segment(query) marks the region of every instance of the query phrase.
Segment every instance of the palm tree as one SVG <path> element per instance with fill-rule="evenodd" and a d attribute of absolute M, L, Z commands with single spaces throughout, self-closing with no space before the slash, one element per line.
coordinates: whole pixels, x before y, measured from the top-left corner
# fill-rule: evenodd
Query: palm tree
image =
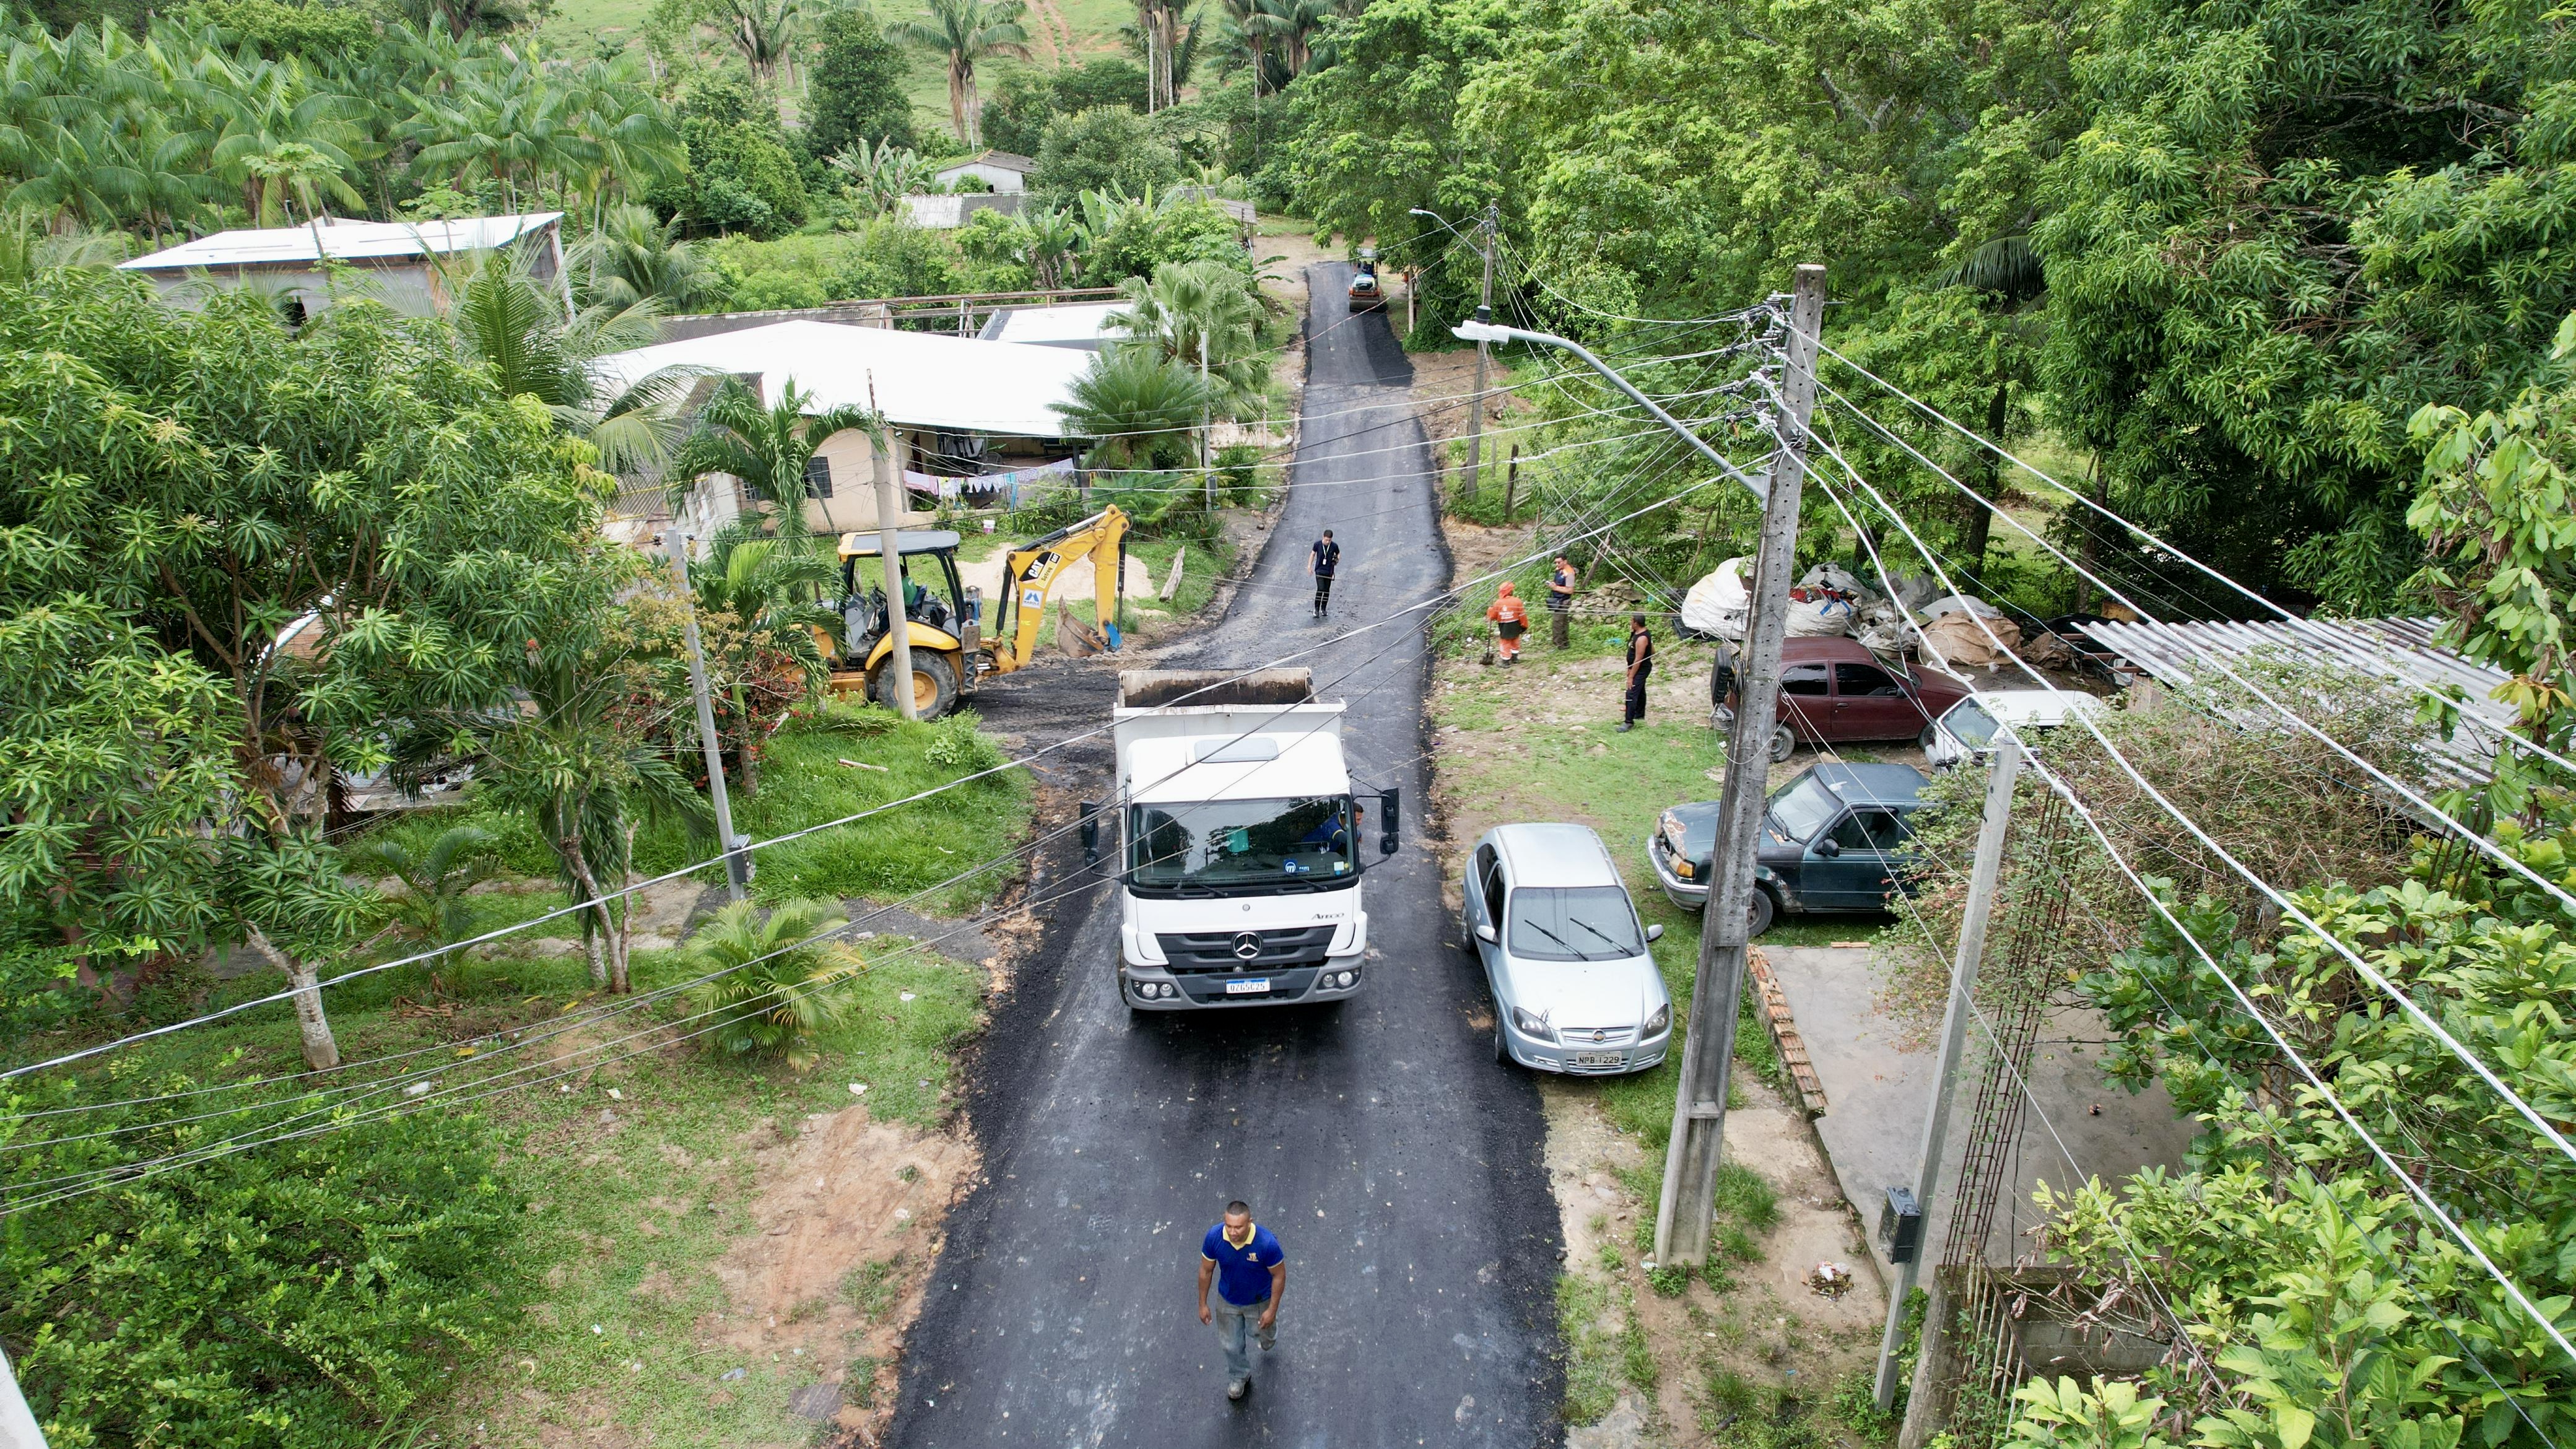
<path fill-rule="evenodd" d="M 977 63 L 995 56 L 1029 58 L 1028 33 L 1019 21 L 1025 10 L 1021 0 L 930 0 L 921 19 L 898 22 L 887 29 L 890 38 L 939 53 L 945 58 L 955 135 L 970 148 L 980 144 L 980 105 L 975 76 Z"/>
<path fill-rule="evenodd" d="M 747 632 L 762 635 L 796 662 L 804 672 L 809 690 L 821 687 L 829 670 L 812 631 L 839 627 L 840 617 L 816 600 L 838 579 L 831 563 L 823 554 L 788 546 L 789 540 L 759 538 L 740 525 L 729 525 L 710 539 L 707 559 L 689 564 L 688 573 L 696 607 L 703 613 L 730 613 Z M 756 752 L 747 738 L 738 758 L 742 792 L 747 796 L 757 788 Z M 738 678 L 731 689 L 737 719 L 748 722 L 752 719 L 747 693 Z"/>
<path fill-rule="evenodd" d="M 419 947 L 435 947 L 463 938 L 471 929 L 465 894 L 492 873 L 494 836 L 476 826 L 458 825 L 445 829 L 417 852 L 393 836 L 373 836 L 348 851 L 345 859 L 353 869 L 390 876 L 403 887 L 400 893 L 383 898 L 396 936 Z M 431 990 L 439 990 L 436 968 L 430 974 Z"/>
<path fill-rule="evenodd" d="M 722 279 L 679 234 L 683 222 L 676 216 L 665 223 L 647 206 L 623 204 L 605 209 L 593 233 L 576 244 L 568 260 L 593 305 L 625 312 L 649 301 L 671 312 L 681 311 L 723 289 Z"/>
<path fill-rule="evenodd" d="M 567 313 L 560 288 L 533 276 L 534 252 L 521 250 L 467 259 L 461 286 L 452 273 L 445 274 L 455 298 L 446 318 L 464 354 L 487 367 L 504 393 L 532 395 L 549 407 L 562 427 L 590 441 L 607 471 L 629 473 L 665 465 L 678 431 L 677 408 L 700 374 L 694 369 L 668 368 L 623 384 L 600 365 L 606 355 L 658 342 L 659 304 L 649 297 L 624 306 L 597 304 Z"/>
<path fill-rule="evenodd" d="M 829 903 L 810 899 L 784 901 L 763 914 L 751 901 L 733 903 L 716 912 L 689 942 L 693 970 L 701 974 L 719 973 L 702 991 L 701 1008 L 718 1014 L 713 1036 L 720 1050 L 747 1059 L 778 1060 L 800 1072 L 813 1063 L 812 1035 L 839 1020 L 846 1009 L 846 987 L 865 967 L 848 949 L 823 945 L 817 938 L 848 923 Z"/>
<path fill-rule="evenodd" d="M 1340 12 L 1329 0 L 1257 0 L 1258 16 L 1255 22 L 1263 33 L 1279 41 L 1282 66 L 1285 74 L 1280 83 L 1304 73 L 1313 61 L 1312 45 L 1325 24 Z"/>
<path fill-rule="evenodd" d="M 697 429 L 682 447 L 672 475 L 674 493 L 682 492 L 701 475 L 720 472 L 737 478 L 753 495 L 778 507 L 780 533 L 800 536 L 805 530 L 804 505 L 808 497 L 808 464 L 827 439 L 844 430 L 875 428 L 878 419 L 865 409 L 843 405 L 806 415 L 814 397 L 787 380 L 776 403 L 764 405 L 755 391 L 729 378 L 700 411 Z"/>
<path fill-rule="evenodd" d="M 743 57 L 749 67 L 763 83 L 775 84 L 782 64 L 792 68 L 794 48 L 802 29 L 802 0 L 713 0 L 709 16 Z"/>
<path fill-rule="evenodd" d="M 556 856 L 560 882 L 572 900 L 593 902 L 580 916 L 594 984 L 620 995 L 630 990 L 628 935 L 632 909 L 622 893 L 630 880 L 634 837 L 646 820 L 669 817 L 687 824 L 694 835 L 712 835 L 711 811 L 666 755 L 619 720 L 620 696 L 566 661 L 533 666 L 526 691 L 531 709 L 484 726 L 484 752 L 477 772 L 478 792 L 502 809 L 528 814 Z"/>
<path fill-rule="evenodd" d="M 1108 317 L 1108 324 L 1126 329 L 1129 345 L 1149 348 L 1160 356 L 1196 370 L 1211 384 L 1211 404 L 1221 410 L 1257 406 L 1269 372 L 1257 356 L 1260 307 L 1240 270 L 1219 260 L 1162 264 L 1151 278 L 1129 277 L 1119 284 L 1126 306 Z"/>
<path fill-rule="evenodd" d="M 1187 458 L 1189 439 L 1202 423 L 1213 395 L 1194 370 L 1148 347 L 1127 347 L 1096 355 L 1091 370 L 1073 384 L 1071 402 L 1050 405 L 1064 417 L 1067 434 L 1096 439 L 1090 455 L 1095 462 L 1115 469 L 1174 465 Z"/>

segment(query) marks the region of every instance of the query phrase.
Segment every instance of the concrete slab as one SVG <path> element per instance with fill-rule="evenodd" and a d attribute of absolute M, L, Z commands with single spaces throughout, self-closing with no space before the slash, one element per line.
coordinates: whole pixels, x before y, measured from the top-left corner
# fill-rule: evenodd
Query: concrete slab
<path fill-rule="evenodd" d="M 1929 1033 L 1877 1009 L 1880 975 L 1866 949 L 1764 947 L 1829 1100 L 1829 1108 L 1814 1124 L 1844 1194 L 1874 1233 L 1887 1186 L 1913 1184 L 1932 1084 L 1934 1046 Z M 2006 1187 L 1999 1197 L 1987 1249 L 1990 1262 L 2008 1262 L 2030 1250 L 2026 1232 L 2039 1221 L 2031 1196 L 2041 1182 L 2063 1190 L 2096 1176 L 2114 1182 L 2152 1164 L 2178 1168 L 2197 1125 L 2178 1116 L 2160 1085 L 2134 1096 L 2105 1082 L 2096 1066 L 2102 1028 L 2091 1012 L 2060 1010 L 2044 1025 L 2025 1079 L 2030 1096 L 2008 1158 Z M 1935 1252 L 1944 1237 L 1986 1057 L 1984 1029 L 1972 1022 L 1953 1106 L 1942 1183 L 1926 1230 Z M 1884 1279 L 1888 1265 L 1872 1256 Z"/>

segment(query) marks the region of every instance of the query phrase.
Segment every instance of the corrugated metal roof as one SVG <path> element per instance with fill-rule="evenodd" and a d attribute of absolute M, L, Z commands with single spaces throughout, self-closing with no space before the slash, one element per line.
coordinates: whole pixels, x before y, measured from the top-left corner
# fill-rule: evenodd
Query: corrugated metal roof
<path fill-rule="evenodd" d="M 2389 618 L 2176 623 L 2082 623 L 2079 629 L 2162 683 L 2187 686 L 2211 671 L 2204 656 L 2230 661 L 2257 654 L 2326 669 L 2357 672 L 2410 687 L 2458 688 L 2462 695 L 2462 724 L 2450 741 L 2428 741 L 2428 747 L 2451 763 L 2461 780 L 2482 780 L 2488 776 L 2499 737 L 2514 727 L 2514 709 L 2489 697 L 2508 676 L 2435 643 L 2439 620 Z"/>
<path fill-rule="evenodd" d="M 336 260 L 377 260 L 485 250 L 507 244 L 561 219 L 561 211 L 487 217 L 393 223 L 326 219 L 319 229 L 322 250 Z M 151 271 L 187 270 L 230 266 L 314 262 L 317 256 L 314 227 L 293 227 L 224 231 L 122 263 L 121 269 Z"/>

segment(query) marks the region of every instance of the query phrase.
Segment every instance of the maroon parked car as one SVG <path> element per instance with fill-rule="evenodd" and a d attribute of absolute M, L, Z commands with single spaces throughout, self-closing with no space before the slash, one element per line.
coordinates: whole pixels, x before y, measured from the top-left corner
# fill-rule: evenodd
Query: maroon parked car
<path fill-rule="evenodd" d="M 1787 761 L 1797 744 L 1920 739 L 1934 720 L 1969 693 L 1965 685 L 1943 675 L 1883 661 L 1848 637 L 1798 637 L 1785 640 L 1777 717 L 1780 723 L 1769 748 L 1773 761 Z"/>

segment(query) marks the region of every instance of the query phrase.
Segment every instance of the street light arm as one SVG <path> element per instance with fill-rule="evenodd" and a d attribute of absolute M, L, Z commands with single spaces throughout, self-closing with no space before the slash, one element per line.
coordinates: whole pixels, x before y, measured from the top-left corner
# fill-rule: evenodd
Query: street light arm
<path fill-rule="evenodd" d="M 1461 323 L 1452 332 L 1463 341 L 1480 342 L 1516 341 L 1553 347 L 1572 353 L 1731 478 L 1745 485 L 1760 500 L 1768 497 L 1765 485 L 1724 457 L 1672 415 L 1584 347 L 1565 337 L 1505 326 L 1480 318 Z"/>

